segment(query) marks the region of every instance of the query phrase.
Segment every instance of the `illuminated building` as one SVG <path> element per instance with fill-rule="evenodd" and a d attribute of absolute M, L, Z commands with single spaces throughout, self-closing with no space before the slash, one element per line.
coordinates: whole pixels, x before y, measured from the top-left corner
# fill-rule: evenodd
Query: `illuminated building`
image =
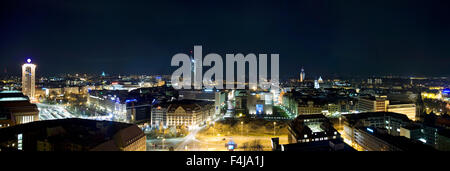
<path fill-rule="evenodd" d="M 214 103 L 209 101 L 189 100 L 181 100 L 177 101 L 174 101 L 156 105 L 152 108 L 152 114 L 151 121 L 152 127 L 172 127 L 183 126 L 190 127 L 197 126 L 204 123 L 213 116 L 215 111 L 214 108 Z"/>
<path fill-rule="evenodd" d="M 439 147 L 438 146 L 438 131 L 442 129 L 441 128 L 434 126 L 425 124 L 411 123 L 400 128 L 400 136 L 403 136 L 409 139 L 420 141 L 435 148 Z"/>
<path fill-rule="evenodd" d="M 2 129 L 0 129 L 0 147 L 1 151 L 146 151 L 146 137 L 143 131 L 135 125 L 124 123 L 108 121 L 101 121 L 72 118 L 70 119 L 48 120 L 44 121 L 28 123 Z"/>
<path fill-rule="evenodd" d="M 388 107 L 388 112 L 398 113 L 406 115 L 409 119 L 415 121 L 419 119 L 417 117 L 416 119 L 417 111 L 416 113 L 417 108 L 415 104 L 389 104 Z"/>
<path fill-rule="evenodd" d="M 323 109 L 324 108 L 320 105 L 314 103 L 314 101 L 310 100 L 308 100 L 306 104 L 302 103 L 301 102 L 298 106 L 298 111 L 297 109 L 298 115 L 303 115 L 318 114 L 322 113 Z"/>
<path fill-rule="evenodd" d="M 31 63 L 31 59 L 29 58 L 28 58 L 25 64 L 22 65 L 22 91 L 25 95 L 29 97 L 32 102 L 35 100 L 35 73 L 36 65 Z"/>
<path fill-rule="evenodd" d="M 115 120 L 128 122 L 127 109 L 127 103 L 132 102 L 130 101 L 134 101 L 137 99 L 127 99 L 129 92 L 126 90 L 90 90 L 89 95 L 87 103 L 90 108 L 96 109 L 97 112 L 105 115 L 109 115 Z"/>
<path fill-rule="evenodd" d="M 214 103 L 215 101 L 215 114 L 218 115 L 221 113 L 221 108 L 225 105 L 227 93 L 225 92 L 218 91 L 220 92 L 215 92 L 215 98 Z"/>
<path fill-rule="evenodd" d="M 318 80 L 314 80 L 314 87 L 315 89 L 319 89 L 320 87 Z"/>
<path fill-rule="evenodd" d="M 297 143 L 305 143 L 317 141 L 336 140 L 334 139 L 341 140 L 341 136 L 333 126 L 331 122 L 322 114 L 316 114 L 312 115 L 300 115 L 291 122 L 288 126 L 288 130 L 289 132 L 288 137 L 288 141 L 290 144 Z"/>
<path fill-rule="evenodd" d="M 423 92 L 422 94 L 421 92 L 422 98 L 433 99 L 441 99 L 442 97 L 442 93 L 440 92 L 435 93 L 433 92 Z"/>
<path fill-rule="evenodd" d="M 30 103 L 28 96 L 26 96 L 19 91 L 0 91 L 0 128 L 22 124 L 39 120 L 39 110 L 35 104 Z"/>
<path fill-rule="evenodd" d="M 386 112 L 390 101 L 385 98 L 381 97 L 361 97 L 363 98 L 359 98 L 359 111 L 362 112 Z"/>
<path fill-rule="evenodd" d="M 382 84 L 382 79 L 380 78 L 373 78 L 375 79 L 370 78 L 367 80 L 367 84 Z"/>
<path fill-rule="evenodd" d="M 318 83 L 322 84 L 323 82 L 323 80 L 321 76 L 319 76 Z"/>
<path fill-rule="evenodd" d="M 203 83 L 199 83 L 195 82 L 196 77 L 199 77 L 196 75 L 198 75 L 197 71 L 202 71 L 202 66 L 201 61 L 202 63 L 201 59 L 198 61 L 196 61 L 195 57 L 192 56 L 192 49 L 190 52 L 190 57 L 189 55 L 191 62 L 191 81 L 193 88 L 193 89 L 197 89 L 195 87 L 199 86 Z M 201 72 L 200 75 L 202 74 Z M 199 62 L 201 63 L 198 63 Z"/>
<path fill-rule="evenodd" d="M 305 73 L 303 67 L 301 68 L 300 77 L 300 82 L 303 82 L 305 79 Z"/>
<path fill-rule="evenodd" d="M 197 101 L 184 100 L 180 101 L 171 102 L 171 105 L 168 106 L 167 113 L 167 127 L 176 126 L 185 126 L 190 127 L 199 125 L 204 122 L 214 114 L 214 108 L 212 102 L 204 101 Z"/>
<path fill-rule="evenodd" d="M 332 113 L 330 114 L 336 113 L 341 111 L 340 107 L 342 106 L 335 104 L 331 103 L 330 102 L 327 106 L 328 113 Z"/>
<path fill-rule="evenodd" d="M 80 92 L 80 91 L 79 87 L 65 87 L 63 88 L 64 94 L 79 94 Z"/>
<path fill-rule="evenodd" d="M 247 109 L 249 114 L 254 115 L 272 115 L 273 113 L 273 94 L 269 92 L 250 92 L 249 94 L 245 94 L 247 95 L 246 100 Z"/>
<path fill-rule="evenodd" d="M 301 143 L 279 144 L 279 138 L 272 138 L 272 151 L 291 151 L 312 152 L 330 152 L 334 151 L 347 152 L 355 152 L 356 150 L 342 141 L 342 140 L 337 139 L 318 141 L 307 142 Z"/>
<path fill-rule="evenodd" d="M 400 136 L 400 130 L 401 126 L 409 124 L 411 122 L 406 115 L 396 113 L 388 112 L 371 112 L 367 113 L 363 113 L 351 114 L 344 115 L 344 131 L 346 135 L 352 137 L 351 141 L 353 142 L 355 141 L 353 136 L 355 131 L 358 127 L 369 127 L 382 128 L 386 129 L 389 134 L 396 136 Z"/>
<path fill-rule="evenodd" d="M 159 104 L 152 107 L 151 112 L 151 121 L 150 123 L 151 127 L 156 128 L 161 128 L 166 127 L 167 123 L 167 111 L 169 104 L 167 103 L 161 103 L 163 104 Z"/>
<path fill-rule="evenodd" d="M 206 89 L 204 90 L 180 90 L 178 91 L 179 95 L 179 100 L 184 100 L 182 99 L 189 100 L 199 100 L 214 101 L 215 97 L 215 92 L 211 89 Z"/>
<path fill-rule="evenodd" d="M 401 136 L 397 136 L 389 135 L 385 129 L 383 129 L 372 127 L 358 127 L 354 132 L 352 136 L 357 144 L 365 151 L 435 151 L 435 149 L 429 146 L 425 145 L 419 141 L 411 140 L 405 137 Z"/>
<path fill-rule="evenodd" d="M 282 99 L 282 106 L 291 113 L 295 114 L 296 116 L 298 113 L 298 103 L 294 97 L 294 95 L 290 92 L 288 93 L 283 94 Z"/>
<path fill-rule="evenodd" d="M 129 123 L 139 124 L 151 121 L 151 109 L 152 105 L 150 104 L 141 103 L 134 101 L 129 101 L 131 102 L 127 103 L 127 121 L 131 122 Z"/>

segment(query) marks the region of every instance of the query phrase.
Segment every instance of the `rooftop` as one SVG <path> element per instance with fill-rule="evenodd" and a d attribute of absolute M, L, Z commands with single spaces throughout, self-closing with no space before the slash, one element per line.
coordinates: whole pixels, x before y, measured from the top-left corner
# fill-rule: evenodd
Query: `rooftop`
<path fill-rule="evenodd" d="M 284 151 L 335 151 L 352 152 L 356 152 L 356 150 L 351 147 L 340 140 L 326 140 L 324 141 L 316 141 L 304 143 L 286 144 L 282 145 L 284 149 Z M 337 145 L 336 146 L 340 145 L 340 148 L 333 147 L 333 145 Z"/>
<path fill-rule="evenodd" d="M 22 97 L 2 97 L 1 99 L 0 97 L 0 102 L 3 101 L 28 101 L 28 98 Z"/>
<path fill-rule="evenodd" d="M 409 121 L 408 117 L 406 115 L 397 113 L 389 112 L 368 112 L 364 113 L 350 114 L 344 115 L 345 119 L 346 119 L 350 121 L 354 121 L 362 119 L 365 119 L 373 117 L 392 117 L 403 120 L 404 121 Z"/>
<path fill-rule="evenodd" d="M 394 146 L 404 151 L 437 151 L 432 147 L 424 144 L 418 141 L 412 140 L 407 138 L 403 136 L 395 136 L 387 134 L 384 129 L 370 127 L 362 127 L 358 129 L 365 131 L 363 132 L 365 132 Z"/>
<path fill-rule="evenodd" d="M 47 120 L 28 123 L 0 129 L 0 142 L 9 140 L 17 134 L 23 134 L 23 136 L 31 135 L 36 140 L 47 141 L 51 143 L 62 144 L 67 143 L 79 145 L 90 148 L 94 148 L 103 143 L 116 138 L 124 144 L 134 137 L 143 135 L 143 133 L 136 125 L 110 121 L 101 121 L 84 119 L 74 118 L 69 119 Z M 120 136 L 116 136 L 119 132 L 123 132 Z"/>

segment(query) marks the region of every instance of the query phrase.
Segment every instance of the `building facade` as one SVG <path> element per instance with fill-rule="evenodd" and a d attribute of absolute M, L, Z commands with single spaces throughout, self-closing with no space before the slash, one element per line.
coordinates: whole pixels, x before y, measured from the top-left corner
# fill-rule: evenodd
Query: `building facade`
<path fill-rule="evenodd" d="M 354 132 L 353 136 L 355 140 L 355 143 L 365 151 L 435 151 L 435 149 L 422 143 L 418 141 L 412 140 L 402 136 L 395 136 L 388 134 L 386 129 L 381 128 L 369 127 L 358 127 Z"/>
<path fill-rule="evenodd" d="M 389 104 L 388 107 L 388 112 L 398 113 L 406 115 L 409 119 L 415 121 L 419 119 L 417 117 L 416 119 L 417 108 L 415 104 Z"/>
<path fill-rule="evenodd" d="M 289 130 L 288 138 L 288 142 L 291 144 L 300 143 L 304 143 L 320 141 L 335 140 L 341 140 L 341 136 L 337 131 L 332 125 L 330 121 L 322 114 L 314 114 L 312 115 L 300 115 L 291 122 L 288 126 L 288 132 Z"/>
<path fill-rule="evenodd" d="M 387 130 L 388 134 L 396 136 L 400 136 L 401 127 L 410 123 L 411 121 L 405 115 L 396 113 L 386 112 L 370 112 L 366 113 L 361 113 L 344 115 L 344 130 L 345 136 L 349 138 L 352 142 L 355 142 L 355 130 L 359 127 L 367 127 L 382 128 Z"/>
<path fill-rule="evenodd" d="M 104 115 L 108 115 L 113 116 L 114 120 L 126 122 L 129 122 L 129 118 L 127 115 L 127 103 L 131 102 L 133 100 L 127 99 L 128 95 L 128 91 L 126 90 L 93 90 L 89 92 L 88 102 L 87 100 L 88 107 L 89 107 L 96 110 L 98 114 Z"/>
<path fill-rule="evenodd" d="M 29 97 L 31 101 L 34 101 L 35 99 L 35 75 L 36 65 L 31 63 L 31 59 L 27 59 L 27 63 L 23 64 L 22 67 L 22 93 Z"/>
<path fill-rule="evenodd" d="M 190 128 L 196 126 L 203 124 L 214 116 L 215 112 L 214 102 L 207 101 L 187 100 L 179 100 L 156 105 L 152 107 L 151 122 L 151 126 L 155 128 L 158 127 L 175 127 L 182 126 Z"/>
<path fill-rule="evenodd" d="M 44 121 L 28 123 L 2 129 L 0 129 L 0 150 L 3 151 L 146 151 L 146 137 L 143 131 L 135 125 L 124 123 L 108 121 L 100 121 L 84 119 L 73 118 L 69 119 L 49 120 Z"/>
<path fill-rule="evenodd" d="M 359 98 L 359 109 L 357 109 L 361 112 L 386 112 L 388 108 L 389 102 L 390 101 L 385 98 L 381 97 L 361 97 L 363 98 Z"/>
<path fill-rule="evenodd" d="M 28 97 L 23 94 L 19 91 L 0 91 L 0 128 L 5 127 L 12 126 L 20 124 L 23 124 L 39 120 L 39 111 L 36 105 L 31 103 Z"/>

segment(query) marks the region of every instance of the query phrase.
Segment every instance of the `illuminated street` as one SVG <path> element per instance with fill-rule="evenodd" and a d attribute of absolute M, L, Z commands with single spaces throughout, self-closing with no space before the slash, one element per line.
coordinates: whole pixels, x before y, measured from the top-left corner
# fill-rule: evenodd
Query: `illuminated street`
<path fill-rule="evenodd" d="M 111 117 L 109 116 L 94 116 L 86 117 L 78 115 L 78 116 L 75 115 L 69 112 L 61 105 L 52 105 L 40 103 L 36 103 L 37 106 L 39 110 L 39 116 L 40 120 L 49 120 L 56 119 L 75 118 L 91 119 L 96 120 L 111 120 Z"/>
<path fill-rule="evenodd" d="M 274 136 L 262 133 L 249 135 L 240 135 L 244 132 L 234 132 L 236 133 L 229 132 L 225 135 L 219 133 L 212 135 L 203 131 L 207 131 L 207 126 L 201 126 L 191 130 L 187 136 L 179 138 L 170 138 L 148 139 L 147 142 L 147 151 L 168 151 L 171 146 L 175 151 L 226 151 L 228 150 L 225 145 L 227 143 L 231 140 L 237 144 L 235 151 L 240 151 L 249 150 L 249 148 L 245 149 L 243 148 L 244 144 L 248 145 L 253 143 L 260 144 L 263 148 L 260 150 L 268 151 L 272 150 L 271 138 L 275 137 L 279 137 L 282 144 L 287 144 L 288 142 L 287 134 L 283 134 Z M 218 118 L 213 122 L 218 123 Z M 269 131 L 269 134 L 273 132 Z"/>
<path fill-rule="evenodd" d="M 40 103 L 38 103 L 36 104 L 39 110 L 39 116 L 40 120 L 63 119 L 66 118 L 75 118 L 76 116 L 68 112 L 63 106 L 59 105 L 51 105 Z"/>

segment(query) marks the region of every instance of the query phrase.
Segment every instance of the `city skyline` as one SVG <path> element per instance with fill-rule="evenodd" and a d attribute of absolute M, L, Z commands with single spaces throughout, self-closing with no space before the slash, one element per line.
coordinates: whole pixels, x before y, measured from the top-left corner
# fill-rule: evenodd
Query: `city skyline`
<path fill-rule="evenodd" d="M 345 152 L 370 151 L 450 151 L 450 47 L 450 2 L 415 0 L 385 0 L 371 1 L 349 0 L 248 1 L 220 0 L 196 0 L 188 2 L 181 0 L 154 1 L 142 0 L 64 0 L 16 0 L 0 1 L 0 152 L 21 151 L 195 151 L 202 155 L 184 156 L 180 164 L 186 167 L 196 167 L 205 164 L 216 168 L 225 165 L 244 167 L 255 164 L 263 167 L 265 160 L 271 165 L 291 165 L 296 162 L 277 161 L 264 153 L 214 158 L 203 155 L 207 151 L 248 151 Z M 170 160 L 171 165 L 177 165 L 179 159 L 158 157 L 159 160 Z M 337 164 L 344 169 L 349 161 Z M 159 166 L 158 160 L 148 159 Z"/>
<path fill-rule="evenodd" d="M 316 73 L 317 76 L 331 74 L 352 74 L 356 71 L 362 75 L 403 75 L 448 76 L 446 69 L 449 60 L 450 50 L 446 47 L 450 45 L 448 20 L 449 12 L 444 5 L 434 2 L 413 1 L 341 2 L 326 1 L 276 2 L 223 2 L 211 3 L 206 1 L 186 2 L 179 1 L 159 2 L 140 2 L 125 4 L 113 0 L 106 4 L 81 2 L 61 3 L 35 2 L 22 3 L 9 1 L 2 3 L 3 28 L 1 26 L 0 54 L 2 61 L 0 67 L 3 73 L 20 74 L 15 68 L 20 65 L 25 58 L 32 57 L 35 63 L 40 66 L 38 73 L 44 75 L 55 73 L 99 73 L 103 72 L 117 74 L 169 74 L 177 68 L 169 66 L 172 55 L 189 52 L 196 45 L 203 45 L 205 54 L 215 52 L 221 55 L 228 53 L 280 53 L 280 74 L 297 77 L 302 65 L 308 73 Z"/>
<path fill-rule="evenodd" d="M 287 80 L 296 79 L 301 80 L 303 74 L 303 80 L 312 80 L 312 81 L 320 79 L 325 76 L 329 79 L 343 78 L 346 79 L 353 78 L 362 79 L 378 77 L 383 78 L 391 78 L 389 77 L 398 78 L 405 78 L 409 77 L 414 78 L 414 77 L 423 78 L 437 78 L 446 79 L 448 78 L 447 74 L 434 74 L 430 75 L 424 74 L 408 74 L 378 73 L 369 73 L 365 74 L 353 73 L 322 73 L 324 72 L 314 73 L 308 72 L 308 77 L 305 76 L 305 70 L 302 65 L 299 70 L 293 73 L 285 74 L 281 75 L 280 78 L 285 81 Z M 84 71 L 74 72 L 70 72 L 64 71 L 56 73 L 39 73 L 39 71 L 36 72 L 36 77 L 62 77 L 70 75 L 77 75 L 81 76 L 85 75 L 90 77 L 94 76 L 106 76 L 110 77 L 131 76 L 135 75 L 160 76 L 169 76 L 173 73 L 155 73 L 147 72 L 131 73 L 105 72 L 103 69 L 99 72 L 88 72 Z M 13 77 L 19 77 L 22 72 L 18 72 L 17 67 L 12 69 L 13 71 L 3 68 L 4 70 L 0 72 L 0 76 Z M 20 61 L 25 61 L 25 63 L 29 63 L 27 61 L 32 59 L 34 64 L 35 59 L 29 56 L 24 58 Z M 205 68 L 207 69 L 211 67 L 204 67 L 203 72 L 205 72 Z M 248 73 L 245 74 L 248 76 Z"/>

